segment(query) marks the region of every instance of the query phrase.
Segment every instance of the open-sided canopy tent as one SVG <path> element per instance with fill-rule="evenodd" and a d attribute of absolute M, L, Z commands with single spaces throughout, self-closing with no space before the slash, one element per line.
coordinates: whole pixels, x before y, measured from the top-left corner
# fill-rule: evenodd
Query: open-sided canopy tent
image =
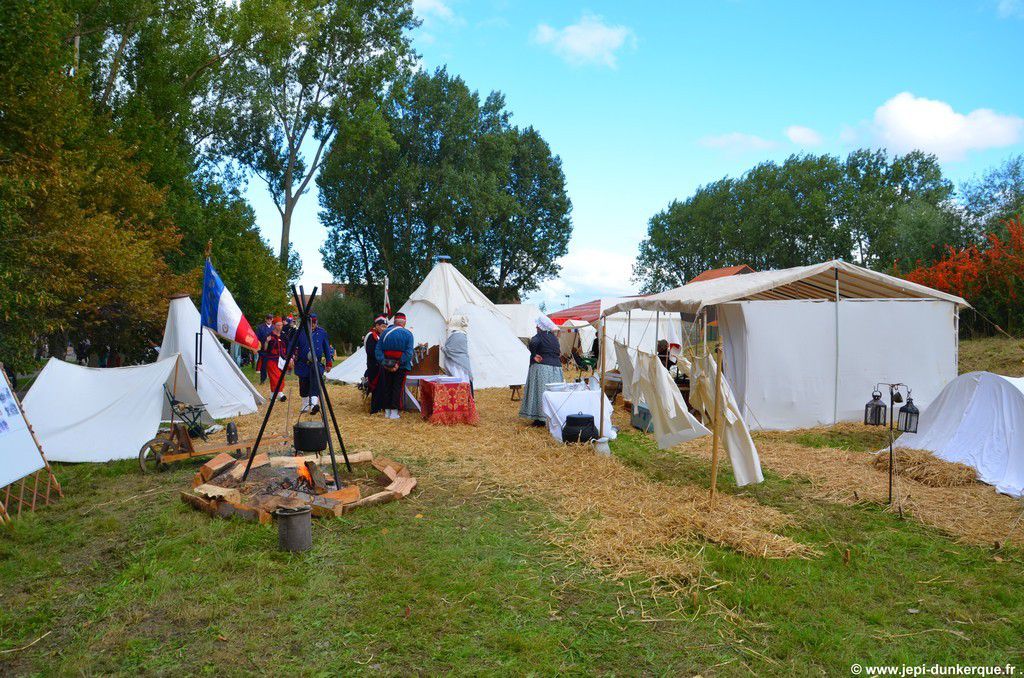
<path fill-rule="evenodd" d="M 597 334 L 596 326 L 602 316 L 606 316 L 606 335 L 607 349 L 604 353 L 604 369 L 609 370 L 617 368 L 617 358 L 611 347 L 615 340 L 634 349 L 655 353 L 658 339 L 679 339 L 682 332 L 688 331 L 690 323 L 681 321 L 680 317 L 639 310 L 630 313 L 609 312 L 610 308 L 629 300 L 640 299 L 644 297 L 612 298 L 599 299 L 551 313 L 549 317 L 560 327 L 568 320 L 582 321 L 589 326 L 577 329 L 583 352 L 590 352 Z"/>
<path fill-rule="evenodd" d="M 814 265 L 746 274 L 693 283 L 658 294 L 622 300 L 606 310 L 606 315 L 638 310 L 695 315 L 715 306 L 726 360 L 725 374 L 751 428 L 791 429 L 859 419 L 874 385 L 879 382 L 909 383 L 917 403 L 924 407 L 957 375 L 958 311 L 968 304 L 961 298 L 838 260 Z"/>
<path fill-rule="evenodd" d="M 497 308 L 508 320 L 513 332 L 521 339 L 529 340 L 536 332 L 536 320 L 542 313 L 537 305 L 527 303 L 519 304 L 496 304 Z"/>
<path fill-rule="evenodd" d="M 987 372 L 972 372 L 960 376 L 948 384 L 921 414 L 917 434 L 904 433 L 894 443 L 895 447 L 928 450 L 943 460 L 965 464 L 977 470 L 979 479 L 994 486 L 1000 492 L 1016 497 L 1024 496 L 1024 378 L 1011 378 Z"/>
<path fill-rule="evenodd" d="M 89 368 L 52 358 L 46 364 L 23 401 L 23 407 L 47 456 L 51 461 L 74 462 L 100 462 L 137 457 L 141 446 L 157 433 L 161 421 L 170 419 L 170 407 L 165 395 L 164 387 L 180 401 L 198 405 L 200 399 L 193 386 L 184 363 L 178 354 L 147 365 L 115 368 Z M 204 415 L 209 424 L 213 420 Z"/>
<path fill-rule="evenodd" d="M 466 315 L 469 321 L 468 334 L 470 359 L 475 388 L 503 387 L 515 384 L 524 384 L 529 366 L 529 352 L 512 330 L 506 318 L 496 306 L 452 265 L 443 261 L 436 264 L 421 284 L 399 310 L 407 315 L 407 327 L 414 333 L 416 345 L 441 346 L 447 338 L 447 323 L 454 315 Z M 361 348 L 327 374 L 328 379 L 355 384 L 362 378 L 366 364 L 365 350 Z"/>
<path fill-rule="evenodd" d="M 195 334 L 202 329 L 202 362 L 198 367 L 198 394 L 211 416 L 218 419 L 253 413 L 266 401 L 240 370 L 211 329 L 201 326 L 200 314 L 189 297 L 184 295 L 170 299 L 168 314 L 158 360 L 180 354 L 186 366 L 189 383 L 195 378 Z"/>

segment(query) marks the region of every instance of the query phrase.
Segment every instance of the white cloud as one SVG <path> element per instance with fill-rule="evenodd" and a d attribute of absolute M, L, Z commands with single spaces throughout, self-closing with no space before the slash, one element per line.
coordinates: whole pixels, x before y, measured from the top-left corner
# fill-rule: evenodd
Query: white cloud
<path fill-rule="evenodd" d="M 777 142 L 754 135 L 738 132 L 732 132 L 723 134 L 706 136 L 699 139 L 698 143 L 704 147 L 724 150 L 732 152 L 761 151 L 774 149 L 778 146 Z"/>
<path fill-rule="evenodd" d="M 536 43 L 548 46 L 559 56 L 569 63 L 575 65 L 592 63 L 615 68 L 617 63 L 617 52 L 627 44 L 635 44 L 635 38 L 631 29 L 621 25 L 607 25 L 600 16 L 584 14 L 578 22 L 561 29 L 557 29 L 547 24 L 539 24 L 533 33 L 533 39 Z"/>
<path fill-rule="evenodd" d="M 448 4 L 443 0 L 413 0 L 412 5 L 415 14 L 421 18 L 425 19 L 432 18 L 450 22 L 455 20 L 456 16 L 454 12 Z"/>
<path fill-rule="evenodd" d="M 895 152 L 906 152 L 917 149 L 934 154 L 942 161 L 962 160 L 969 151 L 1008 146 L 1019 142 L 1024 136 L 1024 118 L 1001 114 L 989 109 L 977 109 L 966 114 L 957 112 L 946 102 L 919 97 L 903 91 L 876 109 L 870 128 L 876 143 Z"/>
<path fill-rule="evenodd" d="M 536 303 L 545 303 L 548 310 L 552 311 L 566 306 L 566 294 L 570 295 L 569 305 L 574 305 L 603 297 L 636 294 L 636 285 L 630 280 L 635 259 L 635 247 L 626 247 L 612 251 L 590 247 L 574 249 L 557 261 L 562 267 L 559 277 L 541 283 L 539 290 L 530 295 L 529 301 Z"/>
<path fill-rule="evenodd" d="M 1024 18 L 1024 0 L 998 0 L 997 5 L 997 9 L 998 15 L 1002 18 Z"/>
<path fill-rule="evenodd" d="M 816 131 L 808 127 L 797 125 L 793 125 L 786 128 L 785 133 L 788 139 L 793 143 L 802 146 L 819 146 L 822 142 L 822 136 Z"/>

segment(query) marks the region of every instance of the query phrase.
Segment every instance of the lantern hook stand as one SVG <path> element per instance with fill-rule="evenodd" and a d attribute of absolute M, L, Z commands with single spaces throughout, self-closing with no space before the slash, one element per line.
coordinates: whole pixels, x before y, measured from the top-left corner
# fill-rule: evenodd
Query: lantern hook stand
<path fill-rule="evenodd" d="M 889 387 L 889 410 L 888 414 L 889 432 L 889 452 L 888 505 L 893 505 L 893 487 L 895 470 L 894 453 L 894 431 L 916 433 L 920 414 L 912 399 L 910 386 L 902 383 L 877 383 L 872 393 L 872 399 L 865 407 L 865 414 L 864 423 L 868 425 L 884 425 L 886 417 L 885 406 L 881 399 L 881 387 Z M 901 407 L 898 413 L 898 421 L 894 405 L 905 402 L 900 389 L 906 390 L 906 404 Z"/>

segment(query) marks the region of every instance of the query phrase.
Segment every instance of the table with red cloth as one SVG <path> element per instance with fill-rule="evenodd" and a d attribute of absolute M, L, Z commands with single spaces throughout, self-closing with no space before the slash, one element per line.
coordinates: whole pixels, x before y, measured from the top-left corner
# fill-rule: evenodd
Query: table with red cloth
<path fill-rule="evenodd" d="M 422 418 L 432 423 L 448 425 L 462 423 L 474 425 L 478 423 L 479 419 L 469 382 L 448 382 L 428 380 L 421 380 L 419 388 L 419 400 Z"/>

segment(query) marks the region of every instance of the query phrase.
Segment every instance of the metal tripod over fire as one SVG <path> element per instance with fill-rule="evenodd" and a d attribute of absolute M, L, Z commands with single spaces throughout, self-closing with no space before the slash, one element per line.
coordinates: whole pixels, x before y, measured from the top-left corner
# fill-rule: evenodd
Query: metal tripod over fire
<path fill-rule="evenodd" d="M 317 294 L 317 287 L 314 287 L 308 301 L 304 301 L 304 291 L 301 285 L 297 290 L 293 284 L 292 291 L 295 305 L 300 315 L 300 321 L 298 329 L 290 339 L 287 348 L 288 361 L 282 371 L 281 376 L 274 388 L 269 405 L 250 453 L 242 480 L 246 480 L 257 453 L 266 427 L 281 390 L 292 359 L 296 349 L 299 336 L 305 333 L 312 351 L 313 342 L 311 327 L 309 321 L 309 314 Z M 327 441 L 331 462 L 335 487 L 341 488 L 334 447 L 327 419 L 328 412 L 348 471 L 352 470 L 328 392 L 317 363 L 311 368 L 311 378 L 324 406 L 319 409 Z"/>

